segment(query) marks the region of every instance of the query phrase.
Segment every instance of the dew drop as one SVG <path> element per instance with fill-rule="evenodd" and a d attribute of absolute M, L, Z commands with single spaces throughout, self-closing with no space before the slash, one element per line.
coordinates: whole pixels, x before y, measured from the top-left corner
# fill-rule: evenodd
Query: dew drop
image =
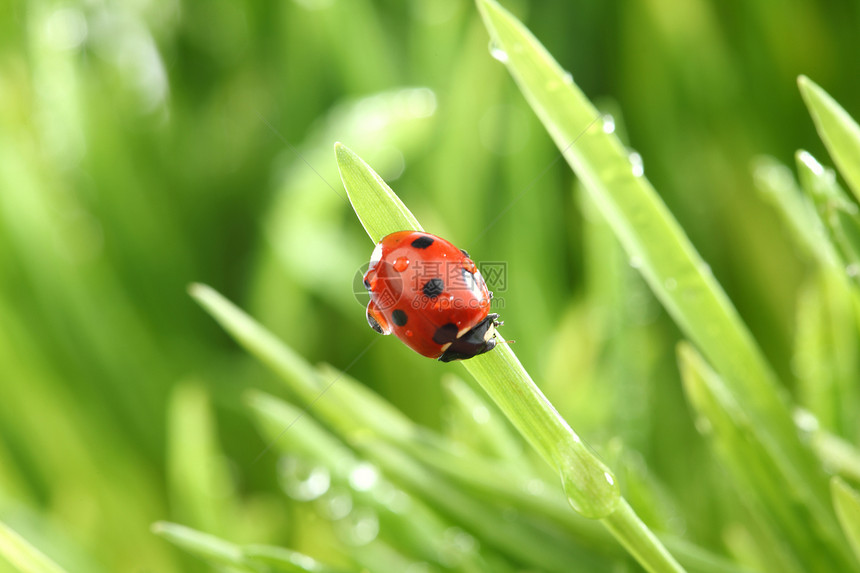
<path fill-rule="evenodd" d="M 667 290 L 672 291 L 676 289 L 677 287 L 677 280 L 673 278 L 669 278 L 664 281 L 664 285 Z"/>
<path fill-rule="evenodd" d="M 412 337 L 413 335 L 413 331 L 408 329 L 405 331 L 405 335 L 408 337 Z"/>
<path fill-rule="evenodd" d="M 607 134 L 611 134 L 615 132 L 616 127 L 614 118 L 611 114 L 607 114 L 603 116 L 603 132 Z"/>
<path fill-rule="evenodd" d="M 377 514 L 372 510 L 365 507 L 355 509 L 344 519 L 337 522 L 337 528 L 343 539 L 351 545 L 356 546 L 366 545 L 375 540 L 379 532 L 379 520 Z"/>
<path fill-rule="evenodd" d="M 366 491 L 372 488 L 378 481 L 379 475 L 375 467 L 369 463 L 361 463 L 349 474 L 349 484 L 357 491 Z"/>
<path fill-rule="evenodd" d="M 279 462 L 279 481 L 282 488 L 287 494 L 294 499 L 302 501 L 308 501 L 318 498 L 327 492 L 330 486 L 330 475 L 328 469 L 294 457 L 282 457 Z"/>
<path fill-rule="evenodd" d="M 408 267 L 410 262 L 408 258 L 404 256 L 405 257 L 399 257 L 394 261 L 393 266 L 397 272 L 401 272 L 405 271 Z"/>
<path fill-rule="evenodd" d="M 565 71 L 563 75 L 563 82 L 568 85 L 573 84 L 573 77 L 571 73 L 566 71 Z"/>
<path fill-rule="evenodd" d="M 805 151 L 800 151 L 798 154 L 798 159 L 805 165 L 816 175 L 820 176 L 824 174 L 824 168 L 812 155 Z"/>
<path fill-rule="evenodd" d="M 352 497 L 348 491 L 344 489 L 332 490 L 323 500 L 321 507 L 323 515 L 333 521 L 339 520 L 344 518 L 352 511 L 353 505 L 353 501 Z"/>
<path fill-rule="evenodd" d="M 629 260 L 629 264 L 632 268 L 637 269 L 641 268 L 643 264 L 643 261 L 641 257 L 637 256 L 632 256 Z"/>
<path fill-rule="evenodd" d="M 507 63 L 509 59 L 507 52 L 503 49 L 495 44 L 494 42 L 490 42 L 489 48 L 491 56 L 495 59 L 503 63 Z"/>
<path fill-rule="evenodd" d="M 810 412 L 804 409 L 798 408 L 793 412 L 793 420 L 800 430 L 809 433 L 816 432 L 819 428 L 819 423 L 817 418 Z"/>
<path fill-rule="evenodd" d="M 847 265 L 845 270 L 847 275 L 850 277 L 857 277 L 860 273 L 860 264 L 856 263 L 852 263 Z"/>
<path fill-rule="evenodd" d="M 641 155 L 637 152 L 631 152 L 629 155 L 629 159 L 631 166 L 633 175 L 640 178 L 644 173 L 644 167 Z"/>

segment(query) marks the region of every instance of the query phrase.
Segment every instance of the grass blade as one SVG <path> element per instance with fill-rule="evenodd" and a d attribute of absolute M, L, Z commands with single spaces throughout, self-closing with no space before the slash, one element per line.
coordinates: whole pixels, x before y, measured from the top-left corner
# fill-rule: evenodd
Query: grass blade
<path fill-rule="evenodd" d="M 799 88 L 819 134 L 838 168 L 852 190 L 856 198 L 860 199 L 860 127 L 851 117 L 829 94 L 807 77 L 801 75 L 798 79 Z"/>
<path fill-rule="evenodd" d="M 6 525 L 0 521 L 0 556 L 14 566 L 22 573 L 64 573 L 64 569 L 62 568 Z"/>
<path fill-rule="evenodd" d="M 829 507 L 825 475 L 809 450 L 798 438 L 786 399 L 772 370 L 729 299 L 652 186 L 630 162 L 628 152 L 611 130 L 591 125 L 599 113 L 553 58 L 525 27 L 493 0 L 477 0 L 490 33 L 495 51 L 506 64 L 525 97 L 586 188 L 658 298 L 682 330 L 697 346 L 722 377 L 730 391 L 753 419 L 756 436 L 777 464 L 781 475 L 800 496 L 821 531 L 835 532 L 836 524 Z"/>
<path fill-rule="evenodd" d="M 834 506 L 845 534 L 859 562 L 860 560 L 860 493 L 849 486 L 842 480 L 835 476 L 831 481 L 831 487 Z"/>
<path fill-rule="evenodd" d="M 261 569 L 246 563 L 240 546 L 213 536 L 182 525 L 166 522 L 158 522 L 152 525 L 152 532 L 169 541 L 175 545 L 208 562 L 229 567 L 239 571 L 250 573 L 259 573 Z"/>
<path fill-rule="evenodd" d="M 291 550 L 275 546 L 257 545 L 249 545 L 242 548 L 243 553 L 248 560 L 258 563 L 263 566 L 270 567 L 273 572 L 294 573 L 346 573 L 345 569 L 336 569 L 323 564 L 308 556 Z"/>
<path fill-rule="evenodd" d="M 567 498 L 572 507 L 587 517 L 606 518 L 604 522 L 645 568 L 652 572 L 684 571 L 622 499 L 615 480 L 608 469 L 578 437 L 540 391 L 508 345 L 500 344 L 494 351 L 474 357 L 463 364 L 528 442 L 560 475 Z M 414 217 L 403 204 L 369 167 L 341 144 L 336 144 L 336 155 L 347 192 L 359 218 L 373 241 L 397 230 L 420 228 Z M 619 508 L 621 512 L 613 517 L 612 513 Z"/>
<path fill-rule="evenodd" d="M 348 193 L 350 202 L 357 213 L 367 213 L 368 217 L 360 217 L 361 222 L 374 244 L 387 234 L 402 230 L 423 230 L 417 220 L 379 175 L 351 150 L 341 143 L 335 143 L 335 149 L 338 165 L 343 183 Z"/>
<path fill-rule="evenodd" d="M 463 364 L 490 395 L 521 433 L 552 467 L 559 471 L 573 506 L 585 515 L 592 517 L 602 517 L 611 512 L 619 496 L 614 480 L 608 470 L 579 439 L 546 399 L 525 371 L 507 344 L 501 344 L 492 352 L 477 356 Z M 372 240 L 376 241 L 383 236 L 402 229 L 421 229 L 413 215 L 371 168 L 342 144 L 335 144 L 336 155 L 347 192 L 359 218 Z"/>
<path fill-rule="evenodd" d="M 826 230 L 829 240 L 820 242 L 836 247 L 848 275 L 856 282 L 860 279 L 860 223 L 857 206 L 837 183 L 835 173 L 821 165 L 810 153 L 801 150 L 796 155 L 799 177 L 805 191 L 815 206 L 820 222 L 815 226 Z"/>
<path fill-rule="evenodd" d="M 768 537 L 784 545 L 779 552 L 784 561 L 780 566 L 784 571 L 846 571 L 846 555 L 837 533 L 830 530 L 812 533 L 809 528 L 810 510 L 797 499 L 798 493 L 780 481 L 779 469 L 769 452 L 753 437 L 756 433 L 755 423 L 735 400 L 722 380 L 690 345 L 685 343 L 679 346 L 679 360 L 685 388 L 691 403 L 712 434 L 715 447 L 737 483 L 738 492 L 762 524 Z M 762 543 L 767 547 L 773 543 Z"/>

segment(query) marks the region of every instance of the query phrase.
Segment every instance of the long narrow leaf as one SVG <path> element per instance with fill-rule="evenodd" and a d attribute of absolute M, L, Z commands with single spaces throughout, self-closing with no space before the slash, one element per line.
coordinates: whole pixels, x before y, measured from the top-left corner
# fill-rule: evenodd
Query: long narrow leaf
<path fill-rule="evenodd" d="M 828 506 L 825 476 L 806 445 L 802 444 L 796 434 L 787 402 L 774 373 L 730 301 L 679 225 L 637 165 L 631 165 L 628 152 L 610 128 L 594 120 L 600 115 L 582 92 L 534 36 L 516 19 L 492 0 L 478 0 L 496 55 L 505 63 L 529 103 L 614 230 L 631 259 L 640 270 L 654 292 L 682 330 L 697 346 L 721 375 L 731 392 L 753 418 L 756 435 L 776 462 L 784 479 L 809 508 L 819 528 L 833 533 L 837 525 Z"/>
<path fill-rule="evenodd" d="M 860 127 L 848 113 L 826 92 L 806 76 L 799 76 L 798 83 L 801 93 L 813 119 L 820 135 L 838 168 L 857 198 L 860 199 Z"/>
<path fill-rule="evenodd" d="M 65 573 L 62 568 L 6 525 L 0 521 L 0 557 L 6 560 L 22 573 Z"/>

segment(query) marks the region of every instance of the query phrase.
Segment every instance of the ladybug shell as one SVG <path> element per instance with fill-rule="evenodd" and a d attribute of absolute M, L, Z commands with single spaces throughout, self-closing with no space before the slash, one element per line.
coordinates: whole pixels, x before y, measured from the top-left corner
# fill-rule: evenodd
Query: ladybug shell
<path fill-rule="evenodd" d="M 368 320 L 374 329 L 383 334 L 393 333 L 408 346 L 420 354 L 428 357 L 446 359 L 443 355 L 452 344 L 479 325 L 488 323 L 491 295 L 481 274 L 467 253 L 446 240 L 428 233 L 415 231 L 399 231 L 386 236 L 380 240 L 372 254 L 369 269 L 364 277 L 364 284 L 370 293 L 371 300 L 367 308 Z M 482 352 L 492 348 L 496 340 L 490 340 L 487 348 L 477 351 Z M 454 359 L 466 358 L 470 355 L 457 355 Z"/>

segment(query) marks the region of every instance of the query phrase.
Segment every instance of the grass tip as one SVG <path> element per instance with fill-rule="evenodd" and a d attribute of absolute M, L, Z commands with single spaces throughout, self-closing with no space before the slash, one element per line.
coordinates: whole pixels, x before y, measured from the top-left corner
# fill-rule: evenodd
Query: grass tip
<path fill-rule="evenodd" d="M 207 292 L 211 292 L 213 289 L 207 285 L 203 283 L 192 282 L 188 284 L 187 289 L 188 294 L 194 298 L 199 299 L 204 296 Z"/>

